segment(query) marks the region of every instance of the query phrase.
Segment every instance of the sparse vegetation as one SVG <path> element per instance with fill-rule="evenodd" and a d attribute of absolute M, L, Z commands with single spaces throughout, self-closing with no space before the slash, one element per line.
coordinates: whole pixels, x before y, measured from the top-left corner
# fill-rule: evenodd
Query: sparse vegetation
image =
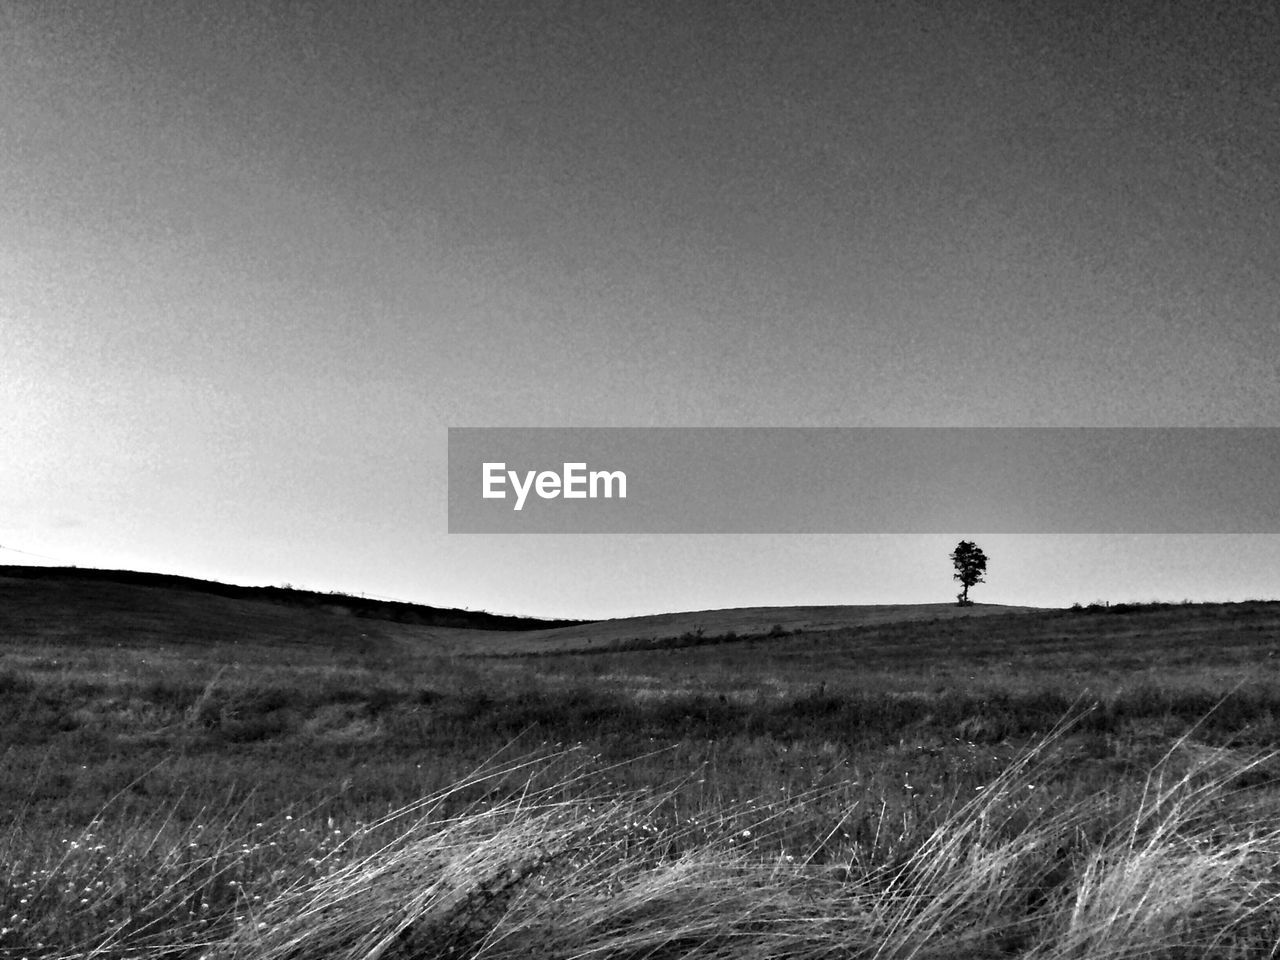
<path fill-rule="evenodd" d="M 201 607 L 182 595 L 161 596 L 130 635 L 94 633 L 105 603 L 138 603 L 136 595 L 77 594 L 55 612 L 24 607 L 15 593 L 0 608 L 0 866 L 0 957 L 418 958 L 503 957 L 1266 957 L 1280 941 L 1280 821 L 1275 790 L 1280 604 L 1140 605 L 902 623 L 841 630 L 707 635 L 603 652 L 484 659 L 417 648 L 323 611 L 245 606 L 236 642 L 198 643 Z"/>

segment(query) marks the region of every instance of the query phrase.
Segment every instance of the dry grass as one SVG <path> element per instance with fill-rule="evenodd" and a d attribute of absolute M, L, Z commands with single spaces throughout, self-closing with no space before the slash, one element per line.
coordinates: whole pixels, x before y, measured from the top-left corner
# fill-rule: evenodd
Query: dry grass
<path fill-rule="evenodd" d="M 288 824 L 265 825 L 251 838 L 155 824 L 95 845 L 95 861 L 80 843 L 47 869 L 42 896 L 64 887 L 87 894 L 64 902 L 45 918 L 78 940 L 9 941 L 8 957 L 203 957 L 209 960 L 529 960 L 674 960 L 678 958 L 1020 958 L 1045 960 L 1112 958 L 1271 957 L 1280 951 L 1280 813 L 1273 793 L 1234 785 L 1267 757 L 1237 758 L 1233 766 L 1171 749 L 1140 787 L 1045 807 L 1028 788 L 1050 773 L 1061 727 L 1015 760 L 970 799 L 939 810 L 930 822 L 898 822 L 899 836 L 850 840 L 837 816 L 808 848 L 791 848 L 781 822 L 801 810 L 828 810 L 815 791 L 773 806 L 725 806 L 716 820 L 673 819 L 665 813 L 676 788 L 609 794 L 591 790 L 586 776 L 568 765 L 552 789 L 531 786 L 548 764 L 573 757 L 494 764 L 376 822 L 321 830 L 327 841 L 280 851 Z M 523 778 L 526 787 L 443 813 L 458 794 Z M 156 872 L 131 900 L 126 878 L 144 861 Z"/>
<path fill-rule="evenodd" d="M 391 958 L 949 958 L 1268 957 L 1276 955 L 1280 812 L 1270 776 L 1280 765 L 1248 751 L 1276 743 L 1280 712 L 1277 604 L 1109 609 L 899 623 L 670 649 L 496 659 L 448 656 L 393 631 L 410 626 L 240 603 L 223 622 L 204 601 L 116 595 L 0 612 L 0 809 L 0 959 Z M 1068 729 L 1049 729 L 1073 701 L 1099 704 Z"/>

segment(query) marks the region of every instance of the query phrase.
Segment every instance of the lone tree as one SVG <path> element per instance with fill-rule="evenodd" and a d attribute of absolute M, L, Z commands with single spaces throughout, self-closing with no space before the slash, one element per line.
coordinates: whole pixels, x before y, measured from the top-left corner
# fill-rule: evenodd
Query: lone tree
<path fill-rule="evenodd" d="M 956 569 L 954 578 L 963 584 L 963 591 L 957 595 L 958 605 L 971 605 L 972 601 L 968 599 L 968 589 L 973 585 L 984 582 L 983 575 L 986 571 L 987 559 L 984 553 L 975 543 L 961 540 L 950 557 Z"/>

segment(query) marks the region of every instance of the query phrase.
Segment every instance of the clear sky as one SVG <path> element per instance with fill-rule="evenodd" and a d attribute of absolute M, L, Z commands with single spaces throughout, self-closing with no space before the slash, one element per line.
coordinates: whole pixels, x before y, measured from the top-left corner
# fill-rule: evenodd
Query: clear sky
<path fill-rule="evenodd" d="M 0 545 L 0 560 L 155 570 L 242 583 L 284 583 L 533 615 L 605 616 L 730 605 L 949 601 L 951 536 L 450 536 L 444 531 L 447 426 L 1280 426 L 1280 15 L 1272 2 L 717 2 L 129 0 L 114 3 L 0 0 Z M 1010 603 L 1280 597 L 1280 537 L 989 537 L 973 532 L 992 564 L 974 599 Z"/>

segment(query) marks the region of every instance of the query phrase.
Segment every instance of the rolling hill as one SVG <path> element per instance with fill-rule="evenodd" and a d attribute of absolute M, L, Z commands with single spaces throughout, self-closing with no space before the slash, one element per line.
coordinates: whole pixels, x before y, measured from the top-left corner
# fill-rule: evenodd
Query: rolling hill
<path fill-rule="evenodd" d="M 73 568 L 0 567 L 0 633 L 8 645 L 128 646 L 271 647 L 307 649 L 310 654 L 375 652 L 391 656 L 458 654 L 501 656 L 592 651 L 715 639 L 744 638 L 938 620 L 1033 612 L 1035 608 L 980 604 L 962 608 L 950 603 L 906 605 L 772 606 L 669 613 L 597 621 L 550 621 L 273 587 L 245 587 L 166 575 Z"/>

